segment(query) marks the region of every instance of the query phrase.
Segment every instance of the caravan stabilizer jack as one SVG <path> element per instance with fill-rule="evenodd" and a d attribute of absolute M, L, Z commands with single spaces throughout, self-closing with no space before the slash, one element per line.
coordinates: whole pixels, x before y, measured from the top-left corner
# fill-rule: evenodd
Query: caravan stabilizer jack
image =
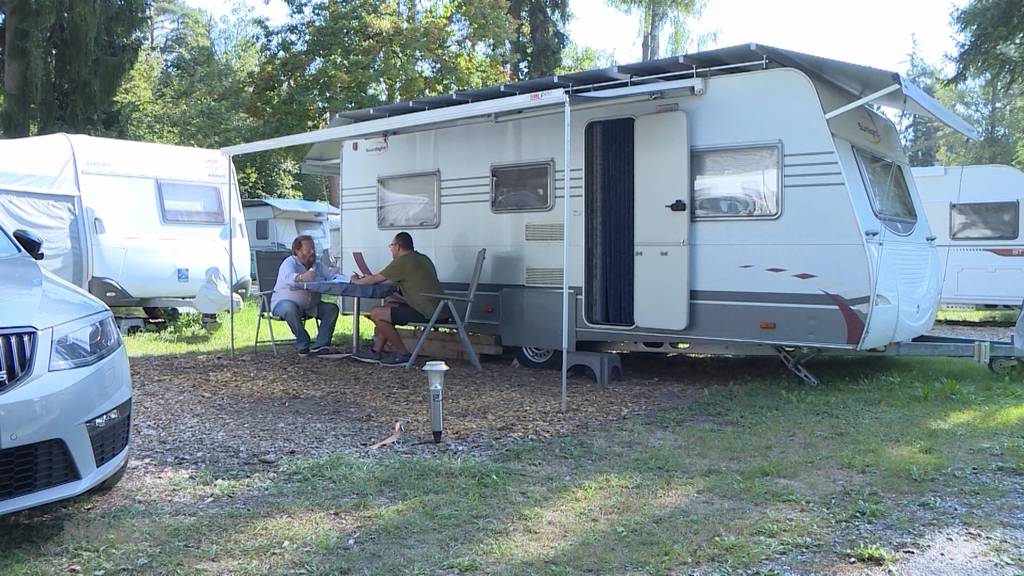
<path fill-rule="evenodd" d="M 804 351 L 798 354 L 793 351 L 788 350 L 780 346 L 774 348 L 776 352 L 788 368 L 805 382 L 812 386 L 818 386 L 820 380 L 804 366 L 804 363 L 819 353 L 815 350 Z"/>

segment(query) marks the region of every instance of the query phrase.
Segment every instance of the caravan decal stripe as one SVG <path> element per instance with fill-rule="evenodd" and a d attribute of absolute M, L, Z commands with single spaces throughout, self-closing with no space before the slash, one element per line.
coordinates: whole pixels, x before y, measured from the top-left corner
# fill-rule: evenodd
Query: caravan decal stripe
<path fill-rule="evenodd" d="M 444 206 L 447 205 L 470 204 L 487 204 L 491 201 L 487 198 L 479 200 L 457 201 L 451 201 L 447 202 L 443 201 L 440 204 Z"/>
<path fill-rule="evenodd" d="M 837 186 L 841 187 L 845 187 L 845 183 L 811 183 L 809 184 L 784 184 L 784 188 L 805 188 L 826 187 Z"/>
<path fill-rule="evenodd" d="M 457 197 L 472 196 L 490 194 L 490 191 L 484 191 L 482 192 L 469 192 L 465 193 L 443 194 L 441 195 L 442 199 L 445 198 Z"/>
<path fill-rule="evenodd" d="M 783 157 L 799 157 L 812 156 L 829 155 L 833 155 L 836 153 L 833 151 L 825 151 L 823 152 L 813 152 L 791 153 L 785 153 Z"/>
<path fill-rule="evenodd" d="M 787 174 L 783 175 L 787 178 L 817 177 L 822 176 L 840 176 L 843 174 L 840 172 L 822 172 L 818 173 L 807 173 Z"/>
<path fill-rule="evenodd" d="M 839 309 L 846 324 L 847 332 L 847 344 L 858 344 L 863 334 L 865 326 L 864 321 L 857 312 L 853 310 L 849 302 L 840 296 L 834 295 L 822 290 L 827 297 L 832 300 L 835 305 Z"/>
<path fill-rule="evenodd" d="M 447 190 L 464 189 L 471 188 L 480 188 L 482 187 L 489 188 L 489 183 L 482 183 L 478 184 L 454 185 L 442 185 L 441 188 L 442 191 Z"/>
<path fill-rule="evenodd" d="M 814 305 L 825 306 L 834 305 L 833 299 L 823 294 L 811 293 L 781 293 L 759 292 L 691 290 L 690 295 L 692 301 L 706 301 L 756 303 L 791 304 Z M 870 296 L 857 297 L 843 300 L 851 306 L 856 306 L 870 302 Z"/>
<path fill-rule="evenodd" d="M 822 166 L 837 166 L 840 164 L 836 161 L 832 161 L 830 162 L 820 162 L 798 163 L 787 163 L 783 165 L 786 167 L 799 167 Z"/>

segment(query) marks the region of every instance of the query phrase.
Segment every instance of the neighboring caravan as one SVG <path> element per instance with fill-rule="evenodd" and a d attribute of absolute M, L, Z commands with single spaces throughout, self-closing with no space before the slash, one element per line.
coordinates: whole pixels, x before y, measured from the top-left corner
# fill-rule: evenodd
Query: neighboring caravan
<path fill-rule="evenodd" d="M 1024 173 L 1010 166 L 998 165 L 930 167 L 914 168 L 913 173 L 933 233 L 944 275 L 941 297 L 942 305 L 950 307 L 999 306 L 1020 306 L 1024 298 L 1024 240 L 1021 236 L 1021 202 L 1024 198 Z"/>
<path fill-rule="evenodd" d="M 460 92 L 338 114 L 329 129 L 225 148 L 227 154 L 241 154 L 300 144 L 314 144 L 305 163 L 320 173 L 340 169 L 342 181 L 342 259 L 359 250 L 374 270 L 388 263 L 388 242 L 400 229 L 412 233 L 417 249 L 431 257 L 447 290 L 465 289 L 478 249 L 487 248 L 487 259 L 471 318 L 472 330 L 498 335 L 528 365 L 552 365 L 562 347 L 563 203 L 569 197 L 568 350 L 611 348 L 734 354 L 778 354 L 799 374 L 801 359 L 822 351 L 854 353 L 916 338 L 931 328 L 938 304 L 940 265 L 895 127 L 871 105 L 896 107 L 941 120 L 971 138 L 975 130 L 898 74 L 750 43 L 682 56 Z M 572 150 L 569 166 L 563 161 L 566 145 Z M 329 143 L 339 155 L 332 162 Z M 569 191 L 562 186 L 568 169 Z"/>
<path fill-rule="evenodd" d="M 238 191 L 229 162 L 219 151 L 64 134 L 0 141 L 0 222 L 8 229 L 28 228 L 43 237 L 44 267 L 61 278 L 86 289 L 111 307 L 130 306 L 154 307 L 188 305 L 205 281 L 208 268 L 215 267 L 228 279 L 229 234 L 234 234 L 233 263 L 236 292 L 249 289 L 249 252 Z M 233 225 L 228 225 L 229 201 L 234 215 Z M 233 181 L 229 191 L 229 173 Z"/>
<path fill-rule="evenodd" d="M 294 199 L 264 198 L 243 200 L 243 207 L 250 248 L 254 250 L 290 250 L 293 239 L 298 235 L 306 234 L 313 237 L 318 250 L 331 249 L 327 220 L 332 206 L 321 203 Z"/>

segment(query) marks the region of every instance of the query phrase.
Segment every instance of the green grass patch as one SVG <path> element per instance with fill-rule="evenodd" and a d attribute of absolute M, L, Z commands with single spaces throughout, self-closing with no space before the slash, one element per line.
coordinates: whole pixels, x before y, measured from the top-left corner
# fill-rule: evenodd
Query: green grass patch
<path fill-rule="evenodd" d="M 205 328 L 198 313 L 183 313 L 175 320 L 162 324 L 149 325 L 141 331 L 133 333 L 123 338 L 130 357 L 191 354 L 224 353 L 231 351 L 231 317 L 226 311 L 217 315 L 217 323 Z M 255 299 L 246 299 L 244 308 L 234 315 L 234 342 L 236 351 L 251 351 L 256 337 L 258 306 Z M 341 315 L 336 323 L 332 342 L 345 346 L 351 342 L 352 326 L 352 316 Z M 273 321 L 274 336 L 280 346 L 292 346 L 293 337 L 286 323 L 282 321 Z M 270 350 L 270 336 L 267 321 L 263 320 L 260 327 L 260 349 Z M 373 337 L 373 323 L 364 318 L 360 323 L 361 339 L 368 339 Z M 317 328 L 314 320 L 308 320 L 306 328 L 311 337 L 316 337 Z"/>

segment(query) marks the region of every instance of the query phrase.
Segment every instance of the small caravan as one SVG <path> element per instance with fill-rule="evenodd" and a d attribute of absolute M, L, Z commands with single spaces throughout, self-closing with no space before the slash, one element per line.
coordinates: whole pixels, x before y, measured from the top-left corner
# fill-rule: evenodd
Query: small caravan
<path fill-rule="evenodd" d="M 1024 240 L 1021 236 L 1021 203 L 1024 198 L 1024 173 L 1011 166 L 999 165 L 974 165 L 976 166 L 922 167 L 913 169 L 913 176 L 920 194 L 935 241 L 943 273 L 941 304 L 946 307 L 1005 306 L 1019 307 L 1024 299 Z"/>
<path fill-rule="evenodd" d="M 156 307 L 188 305 L 206 280 L 209 268 L 217 268 L 224 278 L 236 278 L 235 292 L 249 289 L 249 253 L 237 185 L 228 159 L 218 151 L 66 134 L 57 134 L 0 141 L 0 224 L 11 230 L 25 227 L 43 238 L 43 267 L 65 280 L 84 288 L 111 307 L 132 306 Z M 229 235 L 233 235 L 233 275 L 229 277 Z"/>
<path fill-rule="evenodd" d="M 331 206 L 321 203 L 295 199 L 269 198 L 247 199 L 242 201 L 250 248 L 254 250 L 290 250 L 292 241 L 296 236 L 305 234 L 312 236 L 319 250 L 332 248 L 328 231 L 328 216 L 331 210 Z"/>
<path fill-rule="evenodd" d="M 553 365 L 559 350 L 642 350 L 722 354 L 778 354 L 797 374 L 814 381 L 799 362 L 819 352 L 847 353 L 879 349 L 916 338 L 931 328 L 938 305 L 941 269 L 928 225 L 895 126 L 873 106 L 887 106 L 934 118 L 973 138 L 975 129 L 898 74 L 757 44 L 747 44 L 681 56 L 471 90 L 338 114 L 328 129 L 224 148 L 226 154 L 241 154 L 300 144 L 313 144 L 306 162 L 314 172 L 341 175 L 342 260 L 359 251 L 375 270 L 389 260 L 388 242 L 398 230 L 411 232 L 418 250 L 432 257 L 446 290 L 465 290 L 478 249 L 487 248 L 487 259 L 471 316 L 471 329 L 496 336 L 528 366 Z M 570 300 L 562 320 L 565 286 Z"/>

